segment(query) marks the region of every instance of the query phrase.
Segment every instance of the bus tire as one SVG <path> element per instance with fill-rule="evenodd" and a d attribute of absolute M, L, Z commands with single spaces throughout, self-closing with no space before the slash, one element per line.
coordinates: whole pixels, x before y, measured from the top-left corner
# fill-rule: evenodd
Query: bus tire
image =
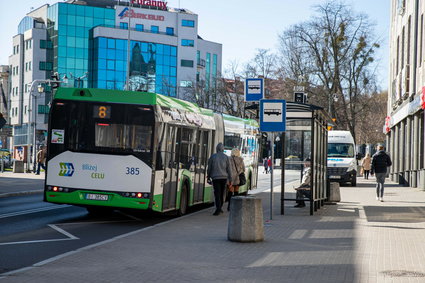
<path fill-rule="evenodd" d="M 188 186 L 186 180 L 183 184 L 180 195 L 180 206 L 177 212 L 178 216 L 181 216 L 186 214 L 187 213 L 188 203 Z"/>

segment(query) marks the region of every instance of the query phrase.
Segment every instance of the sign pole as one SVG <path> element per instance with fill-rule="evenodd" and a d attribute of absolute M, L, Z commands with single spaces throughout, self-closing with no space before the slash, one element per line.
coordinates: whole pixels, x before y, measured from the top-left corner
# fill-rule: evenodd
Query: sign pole
<path fill-rule="evenodd" d="M 273 183 L 274 161 L 274 149 L 275 139 L 274 141 L 275 135 L 273 131 L 271 134 L 271 178 L 270 185 L 271 183 L 270 194 L 270 220 L 272 220 L 273 212 Z"/>
<path fill-rule="evenodd" d="M 282 148 L 281 163 L 281 215 L 284 215 L 284 202 L 285 184 L 285 142 L 285 133 L 287 132 L 282 132 L 281 137 Z"/>

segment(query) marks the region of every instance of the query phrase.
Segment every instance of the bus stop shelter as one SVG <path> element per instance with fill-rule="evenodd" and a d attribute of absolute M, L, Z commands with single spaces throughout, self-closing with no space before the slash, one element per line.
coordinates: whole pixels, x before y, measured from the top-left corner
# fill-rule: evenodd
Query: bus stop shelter
<path fill-rule="evenodd" d="M 326 111 L 322 108 L 317 106 L 292 102 L 287 102 L 286 125 L 285 140 L 283 148 L 285 158 L 281 161 L 282 169 L 281 213 L 284 214 L 284 207 L 285 201 L 291 201 L 295 204 L 296 199 L 295 194 L 293 189 L 300 185 L 303 171 L 306 166 L 311 166 L 311 173 L 310 186 L 311 194 L 310 198 L 303 199 L 309 206 L 311 215 L 321 207 L 328 198 L 327 181 L 327 151 L 328 125 L 333 124 L 332 120 Z"/>

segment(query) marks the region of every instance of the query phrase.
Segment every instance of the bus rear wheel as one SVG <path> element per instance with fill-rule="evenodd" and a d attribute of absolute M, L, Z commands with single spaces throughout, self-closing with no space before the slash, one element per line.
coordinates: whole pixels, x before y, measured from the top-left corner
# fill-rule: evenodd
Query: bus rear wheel
<path fill-rule="evenodd" d="M 187 213 L 188 203 L 188 187 L 186 182 L 185 182 L 182 187 L 180 197 L 180 206 L 177 213 L 180 216 L 184 215 Z"/>

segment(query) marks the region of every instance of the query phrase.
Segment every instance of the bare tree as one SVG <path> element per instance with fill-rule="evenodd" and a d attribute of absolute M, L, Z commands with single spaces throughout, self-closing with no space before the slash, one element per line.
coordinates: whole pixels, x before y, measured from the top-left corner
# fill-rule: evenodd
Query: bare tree
<path fill-rule="evenodd" d="M 366 15 L 355 13 L 347 6 L 338 2 L 330 1 L 325 4 L 316 7 L 317 15 L 312 20 L 295 25 L 284 31 L 279 37 L 280 41 L 281 66 L 278 72 L 283 73 L 293 80 L 297 82 L 302 78 L 306 85 L 310 98 L 317 101 L 318 105 L 325 107 L 341 126 L 350 130 L 354 137 L 358 116 L 364 109 L 365 97 L 370 91 L 375 89 L 375 79 L 374 52 L 379 47 L 377 38 L 373 38 L 373 26 Z"/>
<path fill-rule="evenodd" d="M 385 92 L 375 93 L 375 94 L 365 98 L 366 100 L 365 106 L 362 112 L 358 118 L 358 126 L 356 129 L 356 137 L 357 135 L 356 143 L 359 144 L 378 143 L 382 143 L 385 139 L 385 135 L 383 132 L 383 127 L 386 115 L 387 115 L 387 107 L 388 91 L 383 91 Z"/>

